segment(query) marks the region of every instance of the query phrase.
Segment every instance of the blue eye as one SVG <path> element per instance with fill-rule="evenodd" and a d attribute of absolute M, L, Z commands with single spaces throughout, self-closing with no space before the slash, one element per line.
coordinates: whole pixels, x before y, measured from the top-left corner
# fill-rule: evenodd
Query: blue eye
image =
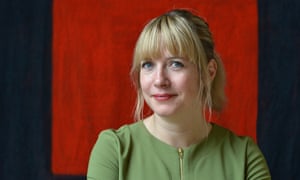
<path fill-rule="evenodd" d="M 153 63 L 149 61 L 146 61 L 142 63 L 141 68 L 144 69 L 149 70 L 153 67 Z"/>
<path fill-rule="evenodd" d="M 177 68 L 176 69 L 184 67 L 184 64 L 182 62 L 176 61 L 172 61 L 171 64 L 172 69 L 173 68 Z"/>

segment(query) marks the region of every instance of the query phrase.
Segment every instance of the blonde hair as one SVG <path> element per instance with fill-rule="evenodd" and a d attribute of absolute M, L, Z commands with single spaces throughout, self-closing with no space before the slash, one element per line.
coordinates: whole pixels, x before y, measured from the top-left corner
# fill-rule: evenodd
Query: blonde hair
<path fill-rule="evenodd" d="M 144 100 L 141 89 L 139 76 L 142 60 L 158 58 L 162 55 L 164 50 L 168 50 L 172 54 L 177 56 L 186 58 L 196 65 L 199 73 L 199 94 L 204 113 L 207 108 L 211 115 L 212 110 L 219 112 L 224 106 L 226 97 L 224 92 L 225 80 L 225 74 L 221 59 L 215 51 L 213 38 L 208 26 L 204 19 L 186 10 L 176 9 L 151 20 L 144 28 L 137 41 L 134 53 L 132 67 L 130 73 L 134 84 L 137 90 L 137 97 L 135 111 L 134 115 L 136 120 L 141 120 L 143 115 Z M 216 75 L 213 81 L 210 80 L 210 76 L 207 68 L 208 62 L 213 59 L 217 62 L 217 70 Z"/>

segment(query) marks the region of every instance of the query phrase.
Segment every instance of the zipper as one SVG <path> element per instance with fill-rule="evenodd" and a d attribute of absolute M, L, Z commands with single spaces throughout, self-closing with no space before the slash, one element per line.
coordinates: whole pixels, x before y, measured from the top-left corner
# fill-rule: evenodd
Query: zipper
<path fill-rule="evenodd" d="M 184 180 L 183 177 L 183 149 L 182 148 L 178 148 L 179 159 L 180 173 L 180 180 Z"/>

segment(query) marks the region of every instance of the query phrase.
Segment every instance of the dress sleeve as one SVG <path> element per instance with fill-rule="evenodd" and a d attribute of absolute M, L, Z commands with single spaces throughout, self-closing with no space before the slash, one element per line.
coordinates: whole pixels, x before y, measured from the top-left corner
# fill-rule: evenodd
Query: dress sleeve
<path fill-rule="evenodd" d="M 100 133 L 100 134 L 97 141 L 92 149 L 89 161 L 88 169 L 87 174 L 87 179 L 90 180 L 117 180 L 118 178 L 118 165 L 117 144 L 117 140 L 116 136 L 113 132 L 112 130 L 107 130 Z"/>
<path fill-rule="evenodd" d="M 247 157 L 246 164 L 247 162 L 246 169 L 246 176 L 248 176 L 244 179 L 251 180 L 271 180 L 271 176 L 265 159 L 263 155 L 258 146 L 254 143 L 252 139 L 249 139 L 247 146 Z"/>

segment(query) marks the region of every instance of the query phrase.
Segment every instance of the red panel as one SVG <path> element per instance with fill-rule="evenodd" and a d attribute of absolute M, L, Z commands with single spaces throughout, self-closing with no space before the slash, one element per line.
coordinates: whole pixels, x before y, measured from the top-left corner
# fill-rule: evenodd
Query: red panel
<path fill-rule="evenodd" d="M 217 48 L 223 59 L 227 73 L 227 91 L 229 102 L 225 112 L 215 121 L 231 129 L 239 134 L 246 134 L 255 138 L 257 107 L 257 14 L 256 0 L 231 0 L 227 1 L 217 0 L 171 1 L 163 0 L 159 2 L 134 0 L 129 1 L 107 0 L 55 0 L 53 7 L 53 108 L 52 170 L 54 174 L 85 174 L 90 151 L 100 131 L 107 128 L 118 128 L 121 124 L 133 122 L 132 115 L 135 98 L 135 93 L 130 82 L 129 73 L 133 50 L 136 39 L 143 26 L 149 19 L 175 7 L 191 8 L 195 9 L 208 20 L 216 40 Z"/>

